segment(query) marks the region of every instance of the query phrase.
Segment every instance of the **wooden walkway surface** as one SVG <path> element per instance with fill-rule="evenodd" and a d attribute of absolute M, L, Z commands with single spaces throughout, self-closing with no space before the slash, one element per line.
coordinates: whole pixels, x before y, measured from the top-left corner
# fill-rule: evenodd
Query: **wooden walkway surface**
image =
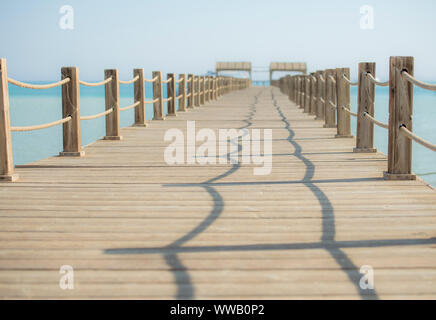
<path fill-rule="evenodd" d="M 147 128 L 128 127 L 122 130 L 123 141 L 98 141 L 85 148 L 86 156 L 80 159 L 52 157 L 17 169 L 21 179 L 18 183 L 0 185 L 0 298 L 231 298 L 278 298 L 436 298 L 436 192 L 421 181 L 384 181 L 382 177 L 387 164 L 384 154 L 353 154 L 354 139 L 334 139 L 335 129 L 324 129 L 322 124 L 300 110 L 274 87 L 255 87 L 246 90 L 234 92 L 199 108 L 162 121 L 151 122 Z M 163 159 L 164 149 L 169 143 L 162 138 L 168 128 L 186 129 L 186 120 L 196 120 L 196 128 L 273 128 L 273 169 L 269 176 L 253 176 L 253 165 L 190 165 L 168 166 Z M 373 266 L 375 290 L 362 290 L 359 285 L 360 268 L 365 265 Z M 61 290 L 59 269 L 63 264 L 74 267 L 74 290 Z"/>

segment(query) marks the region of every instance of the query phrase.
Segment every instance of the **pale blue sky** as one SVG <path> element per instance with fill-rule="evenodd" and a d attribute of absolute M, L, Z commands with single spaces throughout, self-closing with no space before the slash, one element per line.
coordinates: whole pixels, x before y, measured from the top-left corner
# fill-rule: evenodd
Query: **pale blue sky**
<path fill-rule="evenodd" d="M 434 35 L 436 31 L 436 0 L 409 1 L 401 0 L 332 0 L 328 1 L 256 0 L 177 0 L 44 0 L 3 1 L 0 13 L 0 57 L 7 58 L 9 76 L 23 80 L 58 80 L 61 66 L 79 66 L 81 78 L 88 80 L 96 80 L 103 77 L 103 68 L 118 68 L 122 78 L 130 78 L 133 67 L 144 67 L 148 75 L 153 70 L 181 73 L 203 73 L 214 68 L 216 61 L 251 61 L 254 66 L 268 66 L 270 61 L 307 61 L 309 71 L 339 67 L 350 67 L 354 78 L 358 62 L 367 61 L 377 62 L 378 77 L 382 80 L 387 78 L 389 55 L 415 55 L 416 76 L 425 80 L 436 80 L 436 43 Z M 60 7 L 67 4 L 73 6 L 75 16 L 75 30 L 63 30 L 59 28 Z M 373 5 L 375 12 L 375 30 L 360 30 L 361 5 Z M 266 79 L 268 74 L 255 74 L 256 79 Z"/>

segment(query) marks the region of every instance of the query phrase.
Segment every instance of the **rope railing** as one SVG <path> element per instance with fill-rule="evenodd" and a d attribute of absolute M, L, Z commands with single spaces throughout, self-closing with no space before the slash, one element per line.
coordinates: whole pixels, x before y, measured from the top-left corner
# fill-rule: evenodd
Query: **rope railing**
<path fill-rule="evenodd" d="M 170 78 L 166 80 L 163 80 L 160 82 L 164 83 L 168 83 L 172 81 L 174 79 Z"/>
<path fill-rule="evenodd" d="M 175 102 L 179 101 L 179 111 L 186 111 L 215 99 L 234 90 L 242 89 L 250 86 L 250 80 L 237 80 L 233 78 L 219 78 L 192 76 L 180 75 L 178 81 L 172 73 L 167 80 L 162 80 L 162 71 L 154 71 L 151 79 L 145 79 L 143 69 L 134 69 L 133 79 L 123 81 L 117 78 L 118 69 L 105 69 L 105 80 L 98 82 L 88 82 L 80 80 L 78 76 L 78 67 L 62 67 L 62 80 L 54 83 L 42 84 L 31 84 L 8 78 L 5 58 L 0 60 L 0 69 L 2 73 L 0 80 L 0 86 L 3 96 L 0 100 L 0 115 L 0 146 L 6 146 L 0 156 L 0 180 L 16 181 L 17 175 L 14 171 L 13 161 L 11 132 L 32 131 L 48 128 L 64 124 L 62 132 L 63 149 L 59 156 L 80 157 L 85 155 L 82 145 L 82 133 L 81 126 L 83 121 L 101 118 L 106 116 L 105 126 L 106 131 L 105 140 L 122 140 L 120 124 L 120 112 L 135 109 L 134 125 L 138 127 L 146 127 L 147 104 L 155 104 L 152 108 L 154 120 L 165 120 L 163 102 L 172 102 L 168 107 L 175 112 Z M 9 89 L 7 84 L 33 89 L 47 89 L 62 86 L 62 113 L 65 118 L 48 123 L 28 126 L 11 126 L 8 99 Z M 92 115 L 80 115 L 80 94 L 79 85 L 94 87 L 106 85 L 104 95 L 106 110 Z M 119 85 L 137 83 L 133 88 L 134 103 L 120 108 Z M 152 96 L 147 97 L 145 84 L 137 85 L 139 80 L 154 83 Z M 162 83 L 168 83 L 168 91 L 172 96 L 164 98 Z M 199 86 L 193 85 L 196 80 L 200 83 L 206 83 Z M 176 83 L 179 84 L 179 92 L 176 91 Z M 189 96 L 190 100 L 185 101 Z"/>
<path fill-rule="evenodd" d="M 384 87 L 389 86 L 389 81 L 383 82 L 382 82 L 375 78 L 373 76 L 371 73 L 366 73 L 366 75 L 371 82 L 379 86 L 383 86 Z"/>
<path fill-rule="evenodd" d="M 148 79 L 144 78 L 144 82 L 152 83 L 156 81 L 157 79 L 158 81 L 158 77 L 157 76 L 152 79 Z"/>
<path fill-rule="evenodd" d="M 120 111 L 124 111 L 135 108 L 137 106 L 140 104 L 140 101 L 138 101 L 134 103 L 125 107 L 120 108 Z"/>
<path fill-rule="evenodd" d="M 389 129 L 389 125 L 381 122 L 377 120 L 369 114 L 367 112 L 363 112 L 363 117 L 364 117 L 369 121 L 375 124 L 380 127 L 387 129 Z"/>
<path fill-rule="evenodd" d="M 153 100 L 145 100 L 144 103 L 147 104 L 153 104 L 159 101 L 159 98 L 157 98 Z"/>
<path fill-rule="evenodd" d="M 82 116 L 81 115 L 80 120 L 90 120 L 99 118 L 104 116 L 113 112 L 114 110 L 115 109 L 111 108 L 105 111 L 94 115 L 86 116 Z"/>
<path fill-rule="evenodd" d="M 337 108 L 337 107 L 330 99 L 328 102 L 329 107 L 331 107 L 331 108 L 336 110 Z"/>
<path fill-rule="evenodd" d="M 358 114 L 353 112 L 348 108 L 344 107 L 346 106 L 341 106 L 342 111 L 343 110 L 352 116 L 357 117 L 358 117 Z"/>
<path fill-rule="evenodd" d="M 87 82 L 80 80 L 79 81 L 80 84 L 86 86 L 91 87 L 95 87 L 104 85 L 110 82 L 114 78 L 110 77 L 100 82 L 90 83 L 92 82 Z"/>
<path fill-rule="evenodd" d="M 72 118 L 72 116 L 68 116 L 64 118 L 63 119 L 48 123 L 44 124 L 31 126 L 15 127 L 10 127 L 11 131 L 15 132 L 19 132 L 32 131 L 39 130 L 55 126 L 65 123 L 71 120 Z"/>
<path fill-rule="evenodd" d="M 418 143 L 436 152 L 436 145 L 419 137 L 408 129 L 413 127 L 413 107 L 414 99 L 413 90 L 414 86 L 431 91 L 436 91 L 436 83 L 419 81 L 409 70 L 414 70 L 414 57 L 406 56 L 390 56 L 389 61 L 389 81 L 381 81 L 376 76 L 376 62 L 361 62 L 358 66 L 358 82 L 351 82 L 350 77 L 350 68 L 344 68 L 328 69 L 307 75 L 288 75 L 275 82 L 271 82 L 273 86 L 279 87 L 281 92 L 305 112 L 325 121 L 324 128 L 337 128 L 335 138 L 353 138 L 350 123 L 350 116 L 355 117 L 357 122 L 355 145 L 352 152 L 361 153 L 373 153 L 378 151 L 374 146 L 375 125 L 388 130 L 388 145 L 387 170 L 384 174 L 384 180 L 415 180 L 416 176 L 412 171 L 412 143 Z M 373 112 L 376 106 L 376 86 L 389 88 L 389 122 L 385 123 L 376 119 Z M 358 86 L 357 105 L 357 113 L 352 112 L 350 103 L 351 93 L 350 85 Z M 317 83 L 312 82 L 312 87 L 305 82 L 313 77 L 317 77 Z M 335 114 L 331 108 L 336 109 Z M 309 96 L 309 100 L 304 98 Z"/>
<path fill-rule="evenodd" d="M 70 78 L 66 78 L 57 82 L 53 83 L 40 85 L 27 83 L 12 79 L 13 78 L 8 78 L 8 81 L 9 83 L 20 87 L 32 89 L 48 89 L 60 86 L 69 82 L 70 82 Z"/>
<path fill-rule="evenodd" d="M 399 129 L 400 133 L 407 137 L 407 138 L 411 139 L 421 145 L 433 151 L 436 151 L 436 145 L 429 142 L 425 140 L 414 134 L 414 133 L 407 129 L 405 125 L 403 125 L 405 124 L 401 125 Z"/>
<path fill-rule="evenodd" d="M 333 76 L 329 75 L 329 80 L 334 84 L 336 84 L 336 80 Z"/>
<path fill-rule="evenodd" d="M 425 83 L 416 79 L 415 77 L 411 76 L 408 72 L 403 70 L 401 73 L 402 76 L 406 78 L 406 80 L 412 83 L 417 86 L 427 90 L 436 91 L 436 84 L 431 84 Z"/>
<path fill-rule="evenodd" d="M 119 80 L 119 83 L 124 84 L 130 84 L 135 82 L 139 79 L 139 75 L 137 75 L 137 76 L 130 80 L 126 81 Z"/>
<path fill-rule="evenodd" d="M 343 74 L 342 77 L 349 85 L 353 86 L 357 86 L 358 84 L 358 82 L 353 82 L 349 79 Z"/>

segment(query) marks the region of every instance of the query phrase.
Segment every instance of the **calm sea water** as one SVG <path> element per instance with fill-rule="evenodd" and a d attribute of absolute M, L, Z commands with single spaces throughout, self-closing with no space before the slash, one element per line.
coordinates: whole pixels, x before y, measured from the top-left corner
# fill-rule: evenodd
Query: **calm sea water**
<path fill-rule="evenodd" d="M 9 85 L 12 126 L 23 126 L 40 124 L 58 120 L 62 118 L 61 93 L 61 88 L 56 88 L 45 90 L 32 90 Z M 62 125 L 38 131 L 28 132 L 16 132 L 12 133 L 14 160 L 17 165 L 30 163 L 37 160 L 59 154 L 62 149 Z M 428 141 L 436 143 L 436 93 L 415 87 L 414 98 L 414 132 Z M 413 142 L 413 171 L 424 180 L 436 188 L 436 153 Z M 95 114 L 105 110 L 104 87 L 85 87 L 81 86 L 81 114 L 85 116 Z M 105 136 L 105 118 L 101 118 L 82 122 L 82 144 L 87 145 Z M 376 91 L 375 112 L 375 118 L 383 122 L 388 123 L 388 107 L 389 95 L 388 88 L 378 87 Z M 388 137 L 387 130 L 375 126 L 375 147 L 381 152 L 387 154 Z M 120 84 L 120 103 L 121 107 L 133 104 L 133 84 L 127 85 Z M 134 120 L 134 110 L 129 110 L 121 113 L 121 127 L 130 126 Z M 353 87 L 351 91 L 352 111 L 357 112 L 357 88 Z M 146 120 L 152 119 L 153 113 L 152 104 L 146 104 Z M 152 84 L 146 83 L 146 99 L 152 99 Z M 352 133 L 356 135 L 356 121 L 352 118 Z M 167 104 L 164 104 L 164 113 L 167 114 Z M 166 87 L 163 88 L 164 95 L 166 95 Z"/>

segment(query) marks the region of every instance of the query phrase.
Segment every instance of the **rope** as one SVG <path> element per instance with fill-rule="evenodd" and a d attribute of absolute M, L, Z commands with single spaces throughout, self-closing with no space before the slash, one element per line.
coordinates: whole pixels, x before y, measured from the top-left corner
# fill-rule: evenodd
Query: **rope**
<path fill-rule="evenodd" d="M 325 80 L 321 74 L 319 75 L 321 82 L 325 82 Z"/>
<path fill-rule="evenodd" d="M 349 85 L 353 86 L 357 86 L 358 84 L 358 82 L 351 82 L 350 79 L 348 79 L 343 73 L 342 77 Z"/>
<path fill-rule="evenodd" d="M 322 102 L 320 103 L 325 103 L 325 100 L 323 98 L 320 98 L 318 99 Z"/>
<path fill-rule="evenodd" d="M 182 78 L 178 80 L 176 80 L 176 83 L 179 83 L 183 81 L 185 79 Z"/>
<path fill-rule="evenodd" d="M 370 115 L 366 112 L 363 112 L 363 116 L 367 118 L 368 120 L 377 125 L 380 127 L 387 129 L 389 129 L 389 128 L 388 124 L 383 123 L 377 120 Z"/>
<path fill-rule="evenodd" d="M 434 84 L 428 84 L 420 81 L 415 78 L 405 71 L 402 71 L 401 74 L 403 76 L 410 82 L 416 85 L 421 88 L 433 91 L 436 91 L 436 85 Z"/>
<path fill-rule="evenodd" d="M 62 124 L 67 122 L 71 120 L 72 118 L 72 116 L 68 116 L 60 120 L 45 124 L 32 126 L 22 127 L 11 127 L 11 131 L 19 132 L 30 131 L 38 130 L 47 128 Z"/>
<path fill-rule="evenodd" d="M 329 78 L 332 83 L 336 84 L 336 80 L 333 76 L 329 75 Z"/>
<path fill-rule="evenodd" d="M 144 103 L 147 104 L 153 104 L 159 101 L 159 98 L 157 98 L 153 100 L 145 100 Z"/>
<path fill-rule="evenodd" d="M 91 83 L 83 81 L 80 80 L 79 83 L 85 86 L 92 87 L 94 87 L 104 85 L 110 82 L 111 80 L 112 82 L 112 77 L 110 77 L 100 82 L 95 83 Z"/>
<path fill-rule="evenodd" d="M 332 102 L 329 100 L 328 103 L 331 108 L 336 109 L 337 109 L 336 105 Z"/>
<path fill-rule="evenodd" d="M 67 83 L 70 82 L 70 78 L 66 78 L 58 82 L 49 84 L 42 85 L 38 85 L 26 83 L 15 80 L 11 78 L 8 78 L 8 82 L 14 85 L 19 86 L 24 88 L 35 89 L 47 89 L 59 86 Z"/>
<path fill-rule="evenodd" d="M 90 120 L 94 119 L 99 118 L 113 112 L 113 108 L 109 109 L 101 113 L 89 116 L 84 116 L 80 117 L 80 120 Z"/>
<path fill-rule="evenodd" d="M 168 83 L 172 81 L 173 79 L 174 78 L 170 78 L 166 80 L 162 80 L 162 83 Z"/>
<path fill-rule="evenodd" d="M 172 100 L 172 97 L 167 98 L 162 100 L 164 102 L 168 102 Z"/>
<path fill-rule="evenodd" d="M 191 93 L 190 93 L 186 95 L 186 99 L 187 98 L 191 96 Z"/>
<path fill-rule="evenodd" d="M 355 117 L 359 116 L 356 114 L 358 113 L 354 113 L 349 110 L 349 109 L 344 106 L 342 106 L 341 109 L 345 111 L 351 115 Z"/>
<path fill-rule="evenodd" d="M 141 103 L 139 102 L 141 101 L 139 101 L 135 102 L 135 103 L 125 107 L 121 108 L 120 107 L 120 111 L 123 111 L 128 110 L 134 108 Z"/>
<path fill-rule="evenodd" d="M 401 134 L 402 134 L 418 143 L 427 148 L 433 151 L 436 151 L 436 145 L 433 144 L 419 137 L 410 131 L 404 126 L 406 125 L 401 125 L 399 129 Z"/>
<path fill-rule="evenodd" d="M 178 100 L 181 99 L 183 96 L 183 94 L 181 94 L 175 98 Z"/>
<path fill-rule="evenodd" d="M 384 87 L 389 86 L 389 81 L 385 82 L 381 82 L 372 76 L 372 74 L 368 73 L 366 73 L 366 74 L 370 81 L 377 85 L 382 86 Z"/>
<path fill-rule="evenodd" d="M 151 83 L 155 82 L 158 78 L 158 76 L 157 76 L 152 79 L 144 79 L 144 82 L 148 82 Z"/>
<path fill-rule="evenodd" d="M 131 80 L 125 81 L 119 80 L 119 83 L 124 84 L 130 84 L 135 82 L 139 79 L 139 75 L 136 76 L 136 77 Z"/>

